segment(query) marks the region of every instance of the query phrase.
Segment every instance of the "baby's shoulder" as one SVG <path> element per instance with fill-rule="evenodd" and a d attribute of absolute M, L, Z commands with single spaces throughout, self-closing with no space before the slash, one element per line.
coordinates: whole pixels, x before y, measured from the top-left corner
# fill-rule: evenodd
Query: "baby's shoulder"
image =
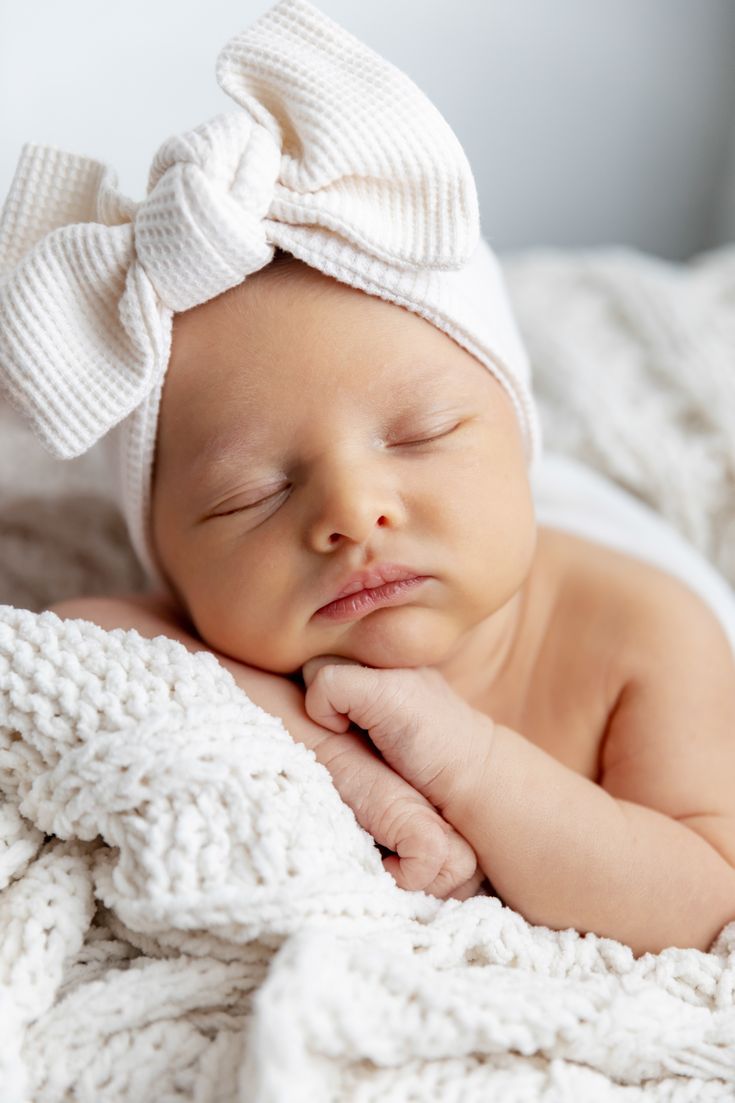
<path fill-rule="evenodd" d="M 570 533 L 545 528 L 539 532 L 544 551 L 558 585 L 557 613 L 566 623 L 566 630 L 577 630 L 579 638 L 589 637 L 589 633 L 599 633 L 616 660 L 615 665 L 621 676 L 631 673 L 637 665 L 645 665 L 653 654 L 666 644 L 671 635 L 678 636 L 685 630 L 726 638 L 718 619 L 708 604 L 680 578 L 642 559 Z"/>

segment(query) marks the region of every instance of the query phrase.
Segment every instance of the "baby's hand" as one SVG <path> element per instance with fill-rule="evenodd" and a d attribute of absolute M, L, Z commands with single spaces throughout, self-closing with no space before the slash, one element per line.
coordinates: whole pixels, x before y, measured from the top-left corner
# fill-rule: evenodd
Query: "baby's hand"
<path fill-rule="evenodd" d="M 418 792 L 377 756 L 360 733 L 346 730 L 324 738 L 318 745 L 312 746 L 317 758 L 329 771 L 340 796 L 352 809 L 360 825 L 370 833 L 378 844 L 394 853 L 384 858 L 383 864 L 399 886 L 408 890 L 422 890 L 440 898 L 451 897 L 462 900 L 476 894 L 484 879 L 472 847 L 439 814 L 426 798 Z M 349 660 L 321 656 L 306 663 L 302 672 L 308 690 L 319 668 L 326 663 L 349 663 Z"/>
<path fill-rule="evenodd" d="M 316 723 L 337 733 L 346 732 L 351 722 L 366 732 L 389 766 L 442 813 L 443 817 L 461 830 L 467 814 L 481 790 L 483 776 L 487 776 L 495 726 L 490 717 L 474 709 L 451 688 L 439 671 L 429 667 L 392 669 L 371 668 L 356 664 L 342 665 L 330 657 L 319 657 L 320 668 L 312 673 L 305 700 L 306 712 Z"/>

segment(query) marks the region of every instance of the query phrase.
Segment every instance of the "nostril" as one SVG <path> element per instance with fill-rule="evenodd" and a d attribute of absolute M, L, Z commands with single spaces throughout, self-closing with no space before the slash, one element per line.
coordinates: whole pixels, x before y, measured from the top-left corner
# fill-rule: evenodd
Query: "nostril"
<path fill-rule="evenodd" d="M 332 532 L 328 537 L 328 544 L 332 546 L 336 545 L 342 539 L 345 534 L 338 532 Z M 383 527 L 390 524 L 387 515 L 380 515 L 376 522 L 377 525 Z"/>

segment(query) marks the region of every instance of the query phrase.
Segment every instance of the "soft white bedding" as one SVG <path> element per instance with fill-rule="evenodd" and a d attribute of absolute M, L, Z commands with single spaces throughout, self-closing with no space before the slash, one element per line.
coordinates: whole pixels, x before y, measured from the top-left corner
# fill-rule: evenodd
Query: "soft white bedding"
<path fill-rule="evenodd" d="M 70 593 L 129 589 L 138 577 L 111 506 L 104 452 L 55 470 L 9 415 L 0 409 L 0 537 L 0 793 L 0 1080 L 3 1103 L 217 1101 L 300 1103 L 427 1100 L 723 1100 L 735 1098 L 735 922 L 724 928 L 709 953 L 675 948 L 634 960 L 629 949 L 611 940 L 531 926 L 493 897 L 444 902 L 398 889 L 382 868 L 379 853 L 309 752 L 248 700 L 211 655 L 190 653 L 174 642 L 37 614 L 44 602 Z M 733 640 L 735 435 L 733 431 L 735 250 L 723 250 L 681 270 L 631 254 L 533 254 L 507 265 L 511 289 L 532 354 L 548 445 L 587 463 L 550 457 L 535 486 L 540 518 L 644 556 L 682 576 L 711 602 Z M 661 512 L 654 517 L 621 490 L 624 485 Z"/>

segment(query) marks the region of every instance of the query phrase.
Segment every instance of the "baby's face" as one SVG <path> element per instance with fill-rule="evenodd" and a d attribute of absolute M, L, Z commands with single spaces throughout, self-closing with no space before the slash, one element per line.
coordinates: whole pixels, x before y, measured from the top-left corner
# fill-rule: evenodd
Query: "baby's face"
<path fill-rule="evenodd" d="M 535 522 L 519 427 L 507 394 L 483 365 L 432 324 L 398 306 L 347 287 L 296 262 L 282 271 L 260 273 L 210 302 L 175 317 L 172 354 L 162 397 L 153 494 L 153 536 L 160 562 L 202 639 L 217 651 L 271 672 L 292 673 L 317 654 L 339 655 L 378 667 L 436 665 L 452 653 L 468 631 L 506 604 L 527 577 L 535 547 Z M 397 564 L 426 579 L 405 591 L 406 603 L 359 610 L 336 619 L 320 612 L 358 571 L 379 564 Z"/>

